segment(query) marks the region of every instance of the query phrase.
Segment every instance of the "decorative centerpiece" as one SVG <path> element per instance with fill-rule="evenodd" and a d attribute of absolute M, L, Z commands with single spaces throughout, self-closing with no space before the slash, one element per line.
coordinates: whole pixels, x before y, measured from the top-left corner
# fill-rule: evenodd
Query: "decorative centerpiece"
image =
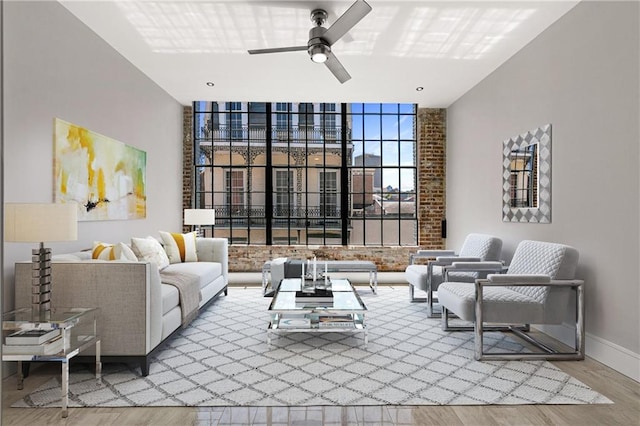
<path fill-rule="evenodd" d="M 307 260 L 305 269 L 305 263 L 302 264 L 301 289 L 296 292 L 296 303 L 305 303 L 328 304 L 333 302 L 333 295 L 331 288 L 330 281 L 327 272 L 327 263 L 324 264 L 324 272 L 321 272 L 317 266 L 317 260 L 315 256 L 312 262 Z"/>
<path fill-rule="evenodd" d="M 302 264 L 301 287 L 301 291 L 311 293 L 318 289 L 331 289 L 331 285 L 328 273 L 328 266 L 327 262 L 324 262 L 324 271 L 322 271 L 317 266 L 317 259 L 315 256 L 311 262 L 308 258 L 305 266 L 304 261 Z"/>

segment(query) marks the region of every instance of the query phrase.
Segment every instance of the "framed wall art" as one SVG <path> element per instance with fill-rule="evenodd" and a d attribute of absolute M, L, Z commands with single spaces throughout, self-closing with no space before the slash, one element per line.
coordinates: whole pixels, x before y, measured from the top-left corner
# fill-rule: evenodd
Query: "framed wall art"
<path fill-rule="evenodd" d="M 78 221 L 139 219 L 146 217 L 146 152 L 85 128 L 56 118 L 54 124 L 54 199 L 56 203 L 76 202 L 79 206 Z"/>
<path fill-rule="evenodd" d="M 502 213 L 504 222 L 535 223 L 551 223 L 551 124 L 546 124 L 540 127 L 503 141 L 503 206 Z"/>

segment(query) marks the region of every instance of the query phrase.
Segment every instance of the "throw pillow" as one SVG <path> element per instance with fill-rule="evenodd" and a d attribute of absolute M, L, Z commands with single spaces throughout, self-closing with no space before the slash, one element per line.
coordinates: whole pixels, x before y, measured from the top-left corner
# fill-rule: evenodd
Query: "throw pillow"
<path fill-rule="evenodd" d="M 192 232 L 185 234 L 160 231 L 159 232 L 163 242 L 164 248 L 168 256 L 170 263 L 197 262 L 196 243 L 196 233 Z"/>
<path fill-rule="evenodd" d="M 138 259 L 131 249 L 125 243 L 110 244 L 96 241 L 93 245 L 92 254 L 92 259 L 111 260 L 126 260 L 137 261 Z"/>
<path fill-rule="evenodd" d="M 146 238 L 139 238 L 133 237 L 131 240 L 131 246 L 138 260 L 151 262 L 156 264 L 159 270 L 166 268 L 170 263 L 166 253 L 158 241 L 153 237 L 150 236 Z"/>
<path fill-rule="evenodd" d="M 121 249 L 122 257 L 126 259 L 127 260 L 134 261 L 138 261 L 137 257 L 133 251 L 130 246 L 124 243 L 119 243 L 120 249 Z"/>

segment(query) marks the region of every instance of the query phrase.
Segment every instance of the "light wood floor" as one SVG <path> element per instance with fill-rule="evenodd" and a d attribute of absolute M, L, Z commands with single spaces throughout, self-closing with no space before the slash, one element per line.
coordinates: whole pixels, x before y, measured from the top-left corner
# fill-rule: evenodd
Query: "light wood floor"
<path fill-rule="evenodd" d="M 218 407 L 116 408 L 69 408 L 69 418 L 62 420 L 59 409 L 34 409 L 10 408 L 11 404 L 55 375 L 59 374 L 59 364 L 49 363 L 35 369 L 25 381 L 24 391 L 16 391 L 16 376 L 7 377 L 2 383 L 2 425 L 155 425 L 352 425 L 568 425 L 640 425 L 640 384 L 593 360 L 589 359 L 579 362 L 554 362 L 558 367 L 612 400 L 615 404 L 599 405 L 534 405 L 512 406 L 431 406 L 409 407 L 384 406 L 368 407 L 234 407 Z"/>

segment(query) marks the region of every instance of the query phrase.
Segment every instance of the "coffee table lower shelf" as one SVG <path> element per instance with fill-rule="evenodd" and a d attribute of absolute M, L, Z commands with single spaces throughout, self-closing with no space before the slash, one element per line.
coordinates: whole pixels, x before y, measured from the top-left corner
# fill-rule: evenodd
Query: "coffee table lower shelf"
<path fill-rule="evenodd" d="M 358 313 L 348 314 L 350 318 L 348 321 L 344 320 L 345 314 L 333 315 L 323 312 L 300 315 L 301 314 L 293 314 L 273 313 L 272 318 L 267 328 L 267 343 L 271 346 L 271 334 L 275 332 L 292 333 L 300 332 L 309 333 L 329 333 L 333 332 L 346 333 L 364 333 L 364 347 L 366 347 L 368 342 L 367 328 L 365 324 L 364 313 Z M 326 318 L 329 325 L 321 325 L 321 318 Z M 287 326 L 281 326 L 280 322 L 288 321 Z M 332 319 L 340 319 L 338 323 L 330 321 Z M 299 321 L 301 325 L 297 326 L 295 321 Z M 304 325 L 305 321 L 308 324 Z"/>

